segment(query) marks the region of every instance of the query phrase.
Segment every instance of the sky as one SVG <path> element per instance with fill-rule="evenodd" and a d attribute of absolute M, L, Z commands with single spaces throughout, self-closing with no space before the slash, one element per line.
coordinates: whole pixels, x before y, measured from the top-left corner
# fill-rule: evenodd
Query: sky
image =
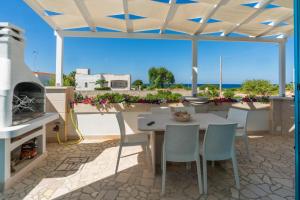
<path fill-rule="evenodd" d="M 89 68 L 92 73 L 102 73 L 131 74 L 132 80 L 141 79 L 145 82 L 148 82 L 147 72 L 150 67 L 163 66 L 173 72 L 177 83 L 191 83 L 191 63 L 192 59 L 191 48 L 191 41 L 149 40 L 84 38 L 65 38 L 64 51 L 64 72 L 68 73 L 78 68 Z M 198 45 L 198 83 L 218 83 L 219 77 L 219 57 L 223 56 L 223 82 L 229 84 L 238 84 L 248 79 L 265 79 L 278 84 L 278 44 L 235 42 L 215 42 L 201 41 Z M 1 4 L 0 11 L 0 22 L 9 22 L 20 27 L 25 30 L 26 45 L 25 50 L 25 62 L 33 71 L 50 72 L 55 72 L 55 37 L 52 28 L 45 22 L 21 0 L 0 0 Z M 293 55 L 293 35 L 288 39 L 287 46 L 287 70 L 286 74 L 287 82 L 291 82 L 293 78 L 293 68 L 294 64 Z"/>

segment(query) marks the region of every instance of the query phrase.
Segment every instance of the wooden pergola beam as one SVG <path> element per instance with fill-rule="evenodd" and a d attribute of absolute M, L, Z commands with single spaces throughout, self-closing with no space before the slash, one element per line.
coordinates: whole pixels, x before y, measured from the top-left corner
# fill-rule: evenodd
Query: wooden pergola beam
<path fill-rule="evenodd" d="M 97 31 L 93 21 L 87 8 L 84 2 L 85 1 L 79 0 L 74 0 L 74 2 L 76 5 L 81 14 L 85 21 L 88 25 L 90 27 L 91 31 Z"/>
<path fill-rule="evenodd" d="M 163 34 L 165 30 L 166 29 L 169 22 L 171 21 L 175 14 L 177 9 L 176 2 L 176 0 L 170 0 L 169 2 L 169 6 L 170 6 L 166 17 L 162 26 L 160 30 L 160 34 Z"/>
<path fill-rule="evenodd" d="M 125 18 L 126 27 L 126 31 L 129 33 L 133 32 L 133 25 L 131 20 L 130 19 L 128 5 L 128 0 L 123 0 L 123 7 Z"/>
<path fill-rule="evenodd" d="M 208 20 L 214 15 L 219 8 L 219 7 L 228 3 L 230 1 L 228 0 L 224 0 L 222 1 L 221 1 L 217 4 L 213 5 L 213 6 L 207 14 L 208 15 L 203 16 L 203 17 L 200 21 L 196 31 L 195 31 L 194 35 L 196 35 L 201 34 L 207 25 Z"/>
<path fill-rule="evenodd" d="M 115 32 L 101 32 L 81 31 L 59 31 L 60 34 L 64 37 L 74 37 L 97 38 L 113 38 L 136 39 L 152 39 L 175 40 L 186 40 L 209 41 L 216 41 L 239 42 L 252 42 L 275 43 L 279 43 L 285 41 L 285 39 L 283 38 L 262 38 L 258 37 L 254 38 L 246 37 L 220 37 L 208 36 L 196 35 L 198 36 L 193 35 L 181 34 L 183 35 L 175 34 L 166 34 L 144 33 L 137 33 Z"/>
<path fill-rule="evenodd" d="M 39 2 L 35 0 L 24 0 L 25 4 L 26 2 L 28 6 L 32 8 L 31 9 L 35 11 L 44 21 L 46 21 L 49 26 L 51 26 L 51 28 L 55 30 L 59 30 L 59 29 L 55 24 L 51 18 L 51 17 L 46 14 L 45 9 L 41 6 Z"/>
<path fill-rule="evenodd" d="M 255 9 L 251 14 L 242 20 L 242 21 L 235 25 L 231 27 L 227 30 L 224 31 L 221 36 L 227 36 L 231 33 L 235 31 L 242 25 L 247 23 L 256 17 L 262 12 L 263 12 L 264 8 L 272 2 L 275 0 L 263 0 L 260 2 L 254 7 Z"/>
<path fill-rule="evenodd" d="M 293 18 L 293 15 L 289 15 L 287 16 L 286 16 L 277 21 L 275 21 L 271 23 L 269 28 L 258 35 L 255 37 L 259 37 L 264 36 L 269 34 L 267 33 L 269 33 L 281 23 L 290 19 Z"/>

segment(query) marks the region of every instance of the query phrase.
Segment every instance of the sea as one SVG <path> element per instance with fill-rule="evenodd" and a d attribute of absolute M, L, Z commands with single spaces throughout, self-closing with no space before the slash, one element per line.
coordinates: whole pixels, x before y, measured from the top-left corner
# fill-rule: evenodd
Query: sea
<path fill-rule="evenodd" d="M 241 84 L 222 84 L 222 88 L 227 89 L 241 88 Z M 219 86 L 219 84 L 198 84 L 197 83 L 198 87 L 204 85 L 214 85 Z M 191 84 L 182 84 L 187 87 L 191 87 L 193 85 Z"/>
<path fill-rule="evenodd" d="M 242 84 L 222 84 L 222 88 L 226 89 L 230 89 L 241 88 Z M 219 84 L 197 84 L 198 88 L 199 87 L 203 85 L 214 85 L 218 87 L 219 87 Z M 181 84 L 189 88 L 193 87 L 192 86 L 192 84 Z M 149 84 L 147 83 L 144 85 L 149 86 Z"/>

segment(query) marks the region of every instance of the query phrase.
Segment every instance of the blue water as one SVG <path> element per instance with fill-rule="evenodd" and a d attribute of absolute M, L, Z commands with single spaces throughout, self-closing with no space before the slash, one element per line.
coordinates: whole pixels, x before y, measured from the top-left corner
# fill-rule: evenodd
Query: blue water
<path fill-rule="evenodd" d="M 236 88 L 240 88 L 241 86 L 241 84 L 222 84 L 222 88 L 229 89 Z M 197 83 L 198 87 L 204 85 L 213 85 L 220 86 L 217 84 L 198 84 Z M 191 84 L 182 84 L 185 85 L 187 87 L 191 87 Z"/>
<path fill-rule="evenodd" d="M 241 88 L 241 84 L 222 84 L 222 88 L 226 89 Z M 219 87 L 219 84 L 197 84 L 198 87 L 204 85 L 217 85 L 215 86 Z M 181 84 L 183 85 L 190 88 L 192 87 L 192 84 Z M 149 86 L 149 84 L 144 84 L 147 86 Z"/>

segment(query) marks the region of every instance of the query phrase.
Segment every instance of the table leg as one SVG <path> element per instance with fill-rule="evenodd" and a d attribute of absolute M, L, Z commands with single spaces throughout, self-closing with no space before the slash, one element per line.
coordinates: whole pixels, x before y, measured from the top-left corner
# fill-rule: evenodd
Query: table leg
<path fill-rule="evenodd" d="M 155 158 L 156 160 L 155 153 L 156 153 L 155 150 L 156 150 L 155 147 L 156 146 L 155 141 L 156 136 L 155 132 L 151 134 L 150 137 L 150 146 L 151 158 L 152 168 L 153 176 L 155 176 L 156 169 L 156 165 Z"/>
<path fill-rule="evenodd" d="M 161 171 L 160 167 L 161 161 L 161 154 L 163 142 L 163 131 L 158 131 L 151 134 L 150 139 L 150 145 L 152 161 L 152 167 L 153 173 L 154 175 L 160 172 Z"/>

